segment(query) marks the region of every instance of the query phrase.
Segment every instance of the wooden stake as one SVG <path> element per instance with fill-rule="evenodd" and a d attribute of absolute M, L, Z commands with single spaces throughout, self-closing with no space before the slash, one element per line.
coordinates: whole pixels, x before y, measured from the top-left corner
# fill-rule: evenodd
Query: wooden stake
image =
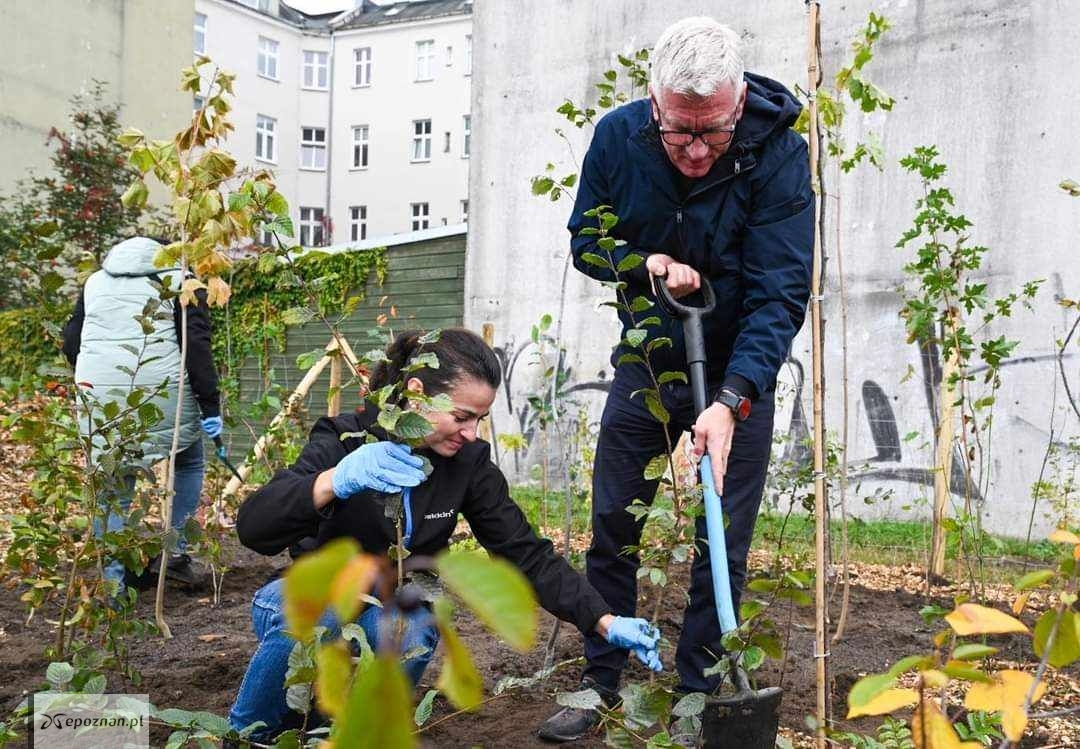
<path fill-rule="evenodd" d="M 938 419 L 937 431 L 935 435 L 934 493 L 932 541 L 929 569 L 930 577 L 943 577 L 945 573 L 946 534 L 944 528 L 944 522 L 948 514 L 954 438 L 955 434 L 955 410 L 956 394 L 952 384 L 952 380 L 957 370 L 956 354 L 948 357 L 944 362 L 937 403 Z M 955 315 L 955 311 L 951 311 L 950 315 Z"/>
<path fill-rule="evenodd" d="M 828 530 L 828 505 L 825 481 L 825 463 L 824 384 L 823 355 L 824 322 L 822 310 L 822 294 L 824 266 L 821 230 L 821 220 L 824 196 L 821 189 L 821 157 L 817 102 L 816 98 L 821 79 L 820 60 L 820 3 L 816 0 L 807 0 L 808 30 L 809 157 L 812 184 L 815 194 L 814 246 L 811 291 L 813 396 L 814 442 L 813 448 L 816 534 L 815 596 L 816 600 L 815 653 L 817 690 L 816 713 L 816 746 L 820 749 L 827 747 L 826 731 L 828 715 L 828 626 L 826 588 L 827 557 L 826 536 Z"/>
<path fill-rule="evenodd" d="M 340 354 L 336 354 L 331 358 L 330 369 L 329 394 L 327 413 L 328 417 L 335 417 L 340 413 L 341 401 L 342 363 L 342 358 Z"/>
<path fill-rule="evenodd" d="M 489 443 L 492 443 L 493 437 L 491 418 L 490 416 L 480 423 L 479 428 L 479 438 Z M 489 347 L 493 347 L 494 339 L 494 324 L 485 322 L 482 326 L 482 336 L 484 341 Z"/>

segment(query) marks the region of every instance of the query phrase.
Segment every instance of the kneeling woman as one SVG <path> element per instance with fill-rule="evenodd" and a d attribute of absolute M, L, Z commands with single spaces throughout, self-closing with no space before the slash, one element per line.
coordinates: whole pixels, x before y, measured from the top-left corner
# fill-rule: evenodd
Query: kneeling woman
<path fill-rule="evenodd" d="M 555 551 L 550 541 L 538 538 L 509 494 L 507 482 L 490 457 L 490 445 L 477 439 L 478 423 L 491 409 L 501 377 L 498 359 L 482 339 L 465 329 L 446 329 L 434 343 L 420 344 L 418 332 L 402 333 L 387 348 L 388 361 L 377 364 L 369 384 L 373 391 L 400 380 L 408 363 L 421 353 L 435 353 L 440 366 L 419 368 L 411 373 L 405 387 L 428 396 L 448 394 L 454 407 L 448 412 L 424 411 L 433 428 L 418 451 L 430 460 L 434 470 L 426 479 L 420 459 L 406 446 L 386 441 L 367 443 L 353 436 L 341 440 L 342 433 L 368 432 L 382 438 L 374 408 L 317 422 L 299 460 L 247 499 L 238 513 L 237 529 L 242 544 L 262 554 L 274 555 L 305 538 L 316 538 L 316 547 L 343 535 L 357 539 L 365 551 L 382 555 L 396 540 L 395 525 L 384 515 L 383 496 L 412 486 L 406 512 L 406 545 L 414 554 L 433 555 L 446 548 L 460 513 L 467 520 L 478 542 L 492 554 L 502 556 L 518 566 L 533 586 L 542 606 L 554 615 L 577 626 L 583 633 L 598 632 L 614 645 L 631 650 L 652 670 L 662 669 L 657 649 L 660 633 L 644 620 L 615 616 L 600 594 Z M 284 684 L 293 639 L 286 632 L 281 578 L 259 589 L 253 600 L 253 624 L 259 643 L 230 714 L 230 725 L 239 730 L 259 720 L 267 724 L 254 738 L 272 737 L 281 730 L 289 715 Z M 426 651 L 404 663 L 415 686 L 433 654 L 439 636 L 430 611 L 423 607 L 409 614 L 402 643 L 403 653 L 422 645 Z M 371 607 L 357 620 L 373 646 L 378 646 L 377 608 Z M 323 623 L 335 629 L 338 624 L 328 617 Z"/>

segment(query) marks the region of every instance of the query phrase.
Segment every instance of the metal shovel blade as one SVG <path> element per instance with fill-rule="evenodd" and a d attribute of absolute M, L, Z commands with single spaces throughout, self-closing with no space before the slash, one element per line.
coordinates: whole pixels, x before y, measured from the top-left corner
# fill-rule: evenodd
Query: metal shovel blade
<path fill-rule="evenodd" d="M 702 715 L 702 745 L 708 749 L 774 749 L 780 720 L 779 709 L 783 691 L 778 687 L 769 687 L 757 691 L 739 692 L 731 697 L 708 698 Z"/>

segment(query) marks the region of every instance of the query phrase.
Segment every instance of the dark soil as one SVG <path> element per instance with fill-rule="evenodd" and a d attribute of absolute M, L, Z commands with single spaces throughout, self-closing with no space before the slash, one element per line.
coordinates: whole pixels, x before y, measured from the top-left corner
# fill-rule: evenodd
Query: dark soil
<path fill-rule="evenodd" d="M 192 594 L 170 589 L 166 616 L 175 637 L 131 643 L 133 661 L 144 677 L 141 686 L 126 684 L 116 674 L 109 679 L 111 690 L 148 693 L 155 705 L 227 714 L 256 643 L 250 625 L 250 603 L 253 592 L 287 562 L 284 558 L 266 559 L 228 543 L 232 569 L 226 575 L 219 604 L 214 606 L 207 593 Z M 830 647 L 835 715 L 845 713 L 844 696 L 859 676 L 883 670 L 906 655 L 930 651 L 933 632 L 917 614 L 925 599 L 903 589 L 885 590 L 855 586 L 852 590 L 851 617 L 845 640 Z M 557 709 L 552 695 L 557 691 L 574 689 L 580 674 L 577 664 L 555 673 L 542 687 L 511 692 L 489 702 L 477 713 L 446 718 L 452 711 L 440 697 L 423 737 L 429 747 L 545 747 L 534 735 L 540 722 Z M 41 654 L 54 632 L 40 612 L 28 625 L 18 588 L 0 590 L 0 709 L 6 714 L 26 693 L 41 687 L 47 662 Z M 805 717 L 815 712 L 815 676 L 813 610 L 778 608 L 772 616 L 790 636 L 787 663 L 766 666 L 760 682 L 783 687 L 782 726 L 805 732 Z M 527 654 L 518 654 L 499 642 L 474 620 L 459 614 L 460 629 L 491 689 L 503 675 L 529 676 L 543 666 L 543 645 Z M 679 582 L 685 582 L 686 569 L 674 577 L 660 621 L 665 636 L 675 643 L 681 617 Z M 580 657 L 581 640 L 578 632 L 564 624 L 556 644 L 557 660 Z M 152 619 L 152 593 L 146 593 L 137 605 L 140 616 Z M 543 613 L 540 640 L 545 641 L 555 620 Z M 645 670 L 633 663 L 627 678 L 646 679 Z M 1037 734 L 1022 746 L 1047 746 L 1047 737 Z M 599 733 L 576 746 L 603 747 Z M 1006 658 L 1025 659 L 1018 646 L 1002 655 Z M 424 680 L 433 684 L 439 669 L 430 668 Z M 856 723 L 857 730 L 870 730 L 873 722 Z M 673 664 L 673 652 L 664 652 L 665 664 Z"/>

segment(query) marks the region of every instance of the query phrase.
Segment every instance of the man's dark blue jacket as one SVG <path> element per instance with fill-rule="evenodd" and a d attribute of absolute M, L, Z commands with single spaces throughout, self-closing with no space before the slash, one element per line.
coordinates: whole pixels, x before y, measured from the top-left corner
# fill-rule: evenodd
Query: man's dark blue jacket
<path fill-rule="evenodd" d="M 579 236 L 581 229 L 598 224 L 584 212 L 607 204 L 620 219 L 610 234 L 626 242 L 614 252 L 616 263 L 630 254 L 665 253 L 697 270 L 712 284 L 717 298 L 716 310 L 704 322 L 710 383 L 730 385 L 751 398 L 774 388 L 777 373 L 805 316 L 812 262 L 814 205 L 806 141 L 791 129 L 801 108 L 791 93 L 777 82 L 747 72 L 747 102 L 728 151 L 683 197 L 677 172 L 664 151 L 648 99 L 635 101 L 611 112 L 600 120 L 582 168 L 582 176 L 569 226 L 575 267 L 600 281 L 614 281 L 611 271 L 582 261 L 583 252 L 604 253 L 596 248 L 596 236 Z M 649 328 L 650 338 L 669 336 L 675 345 L 654 349 L 652 360 L 656 372 L 687 369 L 681 326 L 656 306 L 634 317 L 660 316 L 663 325 Z M 648 274 L 643 263 L 620 277 L 628 283 L 628 297 L 652 296 Z M 627 312 L 620 312 L 624 335 L 631 324 Z M 620 346 L 612 357 L 613 365 L 628 349 Z"/>

